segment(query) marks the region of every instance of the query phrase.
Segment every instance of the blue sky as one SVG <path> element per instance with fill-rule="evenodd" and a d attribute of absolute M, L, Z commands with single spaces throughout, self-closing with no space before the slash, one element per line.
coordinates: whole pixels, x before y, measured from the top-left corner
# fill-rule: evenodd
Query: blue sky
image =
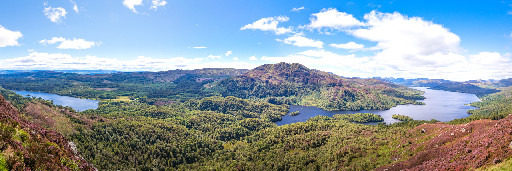
<path fill-rule="evenodd" d="M 97 69 L 131 71 L 156 71 L 174 69 L 192 69 L 208 67 L 253 68 L 264 63 L 289 62 L 298 62 L 310 67 L 349 77 L 417 77 L 440 78 L 455 80 L 511 78 L 512 74 L 511 50 L 512 46 L 512 1 L 415 1 L 405 0 L 383 1 L 360 1 L 294 0 L 287 1 L 257 0 L 231 1 L 189 0 L 185 1 L 163 0 L 62 0 L 49 1 L 28 0 L 5 0 L 0 2 L 0 69 L 6 70 L 57 69 Z"/>

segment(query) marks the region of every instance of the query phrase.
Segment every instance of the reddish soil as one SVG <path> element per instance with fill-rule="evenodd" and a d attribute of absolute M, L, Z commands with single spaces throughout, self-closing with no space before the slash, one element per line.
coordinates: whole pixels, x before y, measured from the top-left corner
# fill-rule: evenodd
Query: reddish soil
<path fill-rule="evenodd" d="M 450 125 L 442 123 L 430 124 L 423 124 L 410 131 L 412 138 L 404 138 L 402 142 L 410 144 L 408 147 L 410 151 L 420 150 L 420 152 L 404 161 L 400 161 L 377 169 L 375 170 L 468 170 L 481 167 L 486 165 L 499 163 L 512 156 L 512 115 L 500 120 L 481 120 L 459 125 Z M 431 137 L 430 139 L 420 142 L 420 139 Z"/>

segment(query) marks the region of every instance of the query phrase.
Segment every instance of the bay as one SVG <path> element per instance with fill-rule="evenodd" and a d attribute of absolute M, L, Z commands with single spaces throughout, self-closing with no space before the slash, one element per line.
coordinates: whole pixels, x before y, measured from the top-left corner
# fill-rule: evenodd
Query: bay
<path fill-rule="evenodd" d="M 392 115 L 399 114 L 409 116 L 416 120 L 428 120 L 435 119 L 444 122 L 462 118 L 469 116 L 467 113 L 468 110 L 478 108 L 467 105 L 473 102 L 481 101 L 476 95 L 467 93 L 462 93 L 428 89 L 428 87 L 410 87 L 425 92 L 424 96 L 426 99 L 418 101 L 425 103 L 425 105 L 414 105 L 410 104 L 406 105 L 399 105 L 388 110 L 370 110 L 348 111 L 329 111 L 310 106 L 304 106 L 290 105 L 290 113 L 298 110 L 301 114 L 293 116 L 289 115 L 283 116 L 281 121 L 276 122 L 277 126 L 300 122 L 304 122 L 311 118 L 319 115 L 331 117 L 336 114 L 370 113 L 378 114 L 383 117 L 384 121 L 388 124 L 390 124 L 401 121 L 392 118 Z M 369 124 L 378 124 L 376 123 L 366 123 Z"/>

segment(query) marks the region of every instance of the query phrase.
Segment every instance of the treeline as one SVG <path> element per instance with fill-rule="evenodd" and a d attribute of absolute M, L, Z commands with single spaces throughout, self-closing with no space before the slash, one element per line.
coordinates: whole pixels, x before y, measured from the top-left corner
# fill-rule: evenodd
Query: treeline
<path fill-rule="evenodd" d="M 354 114 L 339 114 L 332 116 L 336 119 L 345 120 L 352 122 L 362 123 L 375 122 L 381 122 L 385 120 L 379 115 L 378 115 L 371 113 L 356 113 Z"/>
<path fill-rule="evenodd" d="M 402 121 L 411 121 L 415 120 L 411 117 L 403 115 L 397 114 L 392 115 L 392 118 L 395 119 Z"/>
<path fill-rule="evenodd" d="M 435 86 L 430 87 L 431 89 L 438 90 L 442 90 L 455 92 L 468 93 L 477 95 L 479 97 L 498 92 L 500 91 L 495 89 L 482 88 L 471 84 L 465 83 L 455 82 L 451 82 L 449 83 L 445 83 L 439 84 Z"/>
<path fill-rule="evenodd" d="M 512 87 L 508 87 L 506 88 L 502 88 L 502 91 L 500 92 L 488 95 L 481 98 L 482 101 L 476 102 L 469 104 L 476 107 L 480 108 L 467 111 L 471 115 L 468 117 L 447 122 L 453 124 L 466 123 L 474 120 L 485 119 L 490 119 L 497 120 L 502 119 L 512 114 Z"/>
<path fill-rule="evenodd" d="M 435 123 L 439 121 L 413 121 L 374 126 L 356 124 L 351 122 L 382 121 L 380 115 L 370 114 L 336 115 L 334 117 L 318 116 L 310 119 L 306 122 L 277 126 L 272 119 L 288 114 L 288 106 L 271 104 L 265 101 L 244 99 L 233 97 L 209 97 L 201 99 L 167 104 L 157 106 L 137 101 L 123 102 L 108 101 L 101 102 L 98 109 L 81 112 L 84 118 L 75 117 L 74 128 L 76 132 L 67 135 L 77 146 L 83 157 L 100 170 L 166 170 L 170 169 L 219 170 L 294 170 L 301 169 L 324 170 L 370 170 L 393 163 L 398 156 L 402 161 L 422 152 L 413 147 L 427 140 L 421 132 L 410 132 L 413 128 L 424 123 Z M 504 91 L 484 98 L 480 109 L 474 111 L 488 116 L 492 108 L 506 108 L 511 91 Z M 404 138 L 417 140 L 403 142 Z M 23 100 L 24 96 L 13 100 L 19 99 Z"/>
<path fill-rule="evenodd" d="M 196 70 L 174 70 L 159 72 L 137 72 L 87 75 L 47 71 L 5 74 L 0 74 L 0 86 L 12 90 L 20 90 L 51 93 L 56 94 L 82 98 L 97 99 L 114 99 L 119 96 L 128 96 L 133 99 L 140 98 L 165 98 L 183 101 L 190 99 L 198 99 L 203 97 L 215 95 L 214 92 L 206 90 L 209 84 L 232 76 L 239 75 L 247 71 L 247 70 L 232 69 L 228 68 L 224 69 L 207 69 Z"/>
<path fill-rule="evenodd" d="M 316 70 L 312 70 L 300 64 L 279 63 L 260 66 L 240 76 L 231 77 L 221 81 L 214 88 L 215 91 L 225 96 L 234 96 L 242 98 L 255 98 L 266 99 L 270 102 L 276 104 L 285 104 L 308 105 L 317 106 L 324 109 L 331 110 L 352 110 L 375 109 L 381 110 L 386 109 L 402 104 L 413 104 L 417 100 L 423 99 L 422 92 L 372 79 L 353 79 L 345 78 L 328 73 Z"/>

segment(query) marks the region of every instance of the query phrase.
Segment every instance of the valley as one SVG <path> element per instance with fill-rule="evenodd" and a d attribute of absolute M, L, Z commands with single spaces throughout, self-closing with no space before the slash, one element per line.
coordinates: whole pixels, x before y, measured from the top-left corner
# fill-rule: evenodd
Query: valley
<path fill-rule="evenodd" d="M 0 75 L 0 85 L 27 91 L 37 91 L 77 97 L 85 97 L 101 100 L 96 108 L 81 111 L 39 98 L 26 97 L 4 89 L 0 92 L 14 111 L 20 111 L 14 115 L 55 133 L 74 143 L 86 162 L 100 170 L 125 170 L 129 169 L 146 170 L 156 169 L 197 170 L 294 170 L 299 169 L 376 170 L 408 168 L 438 168 L 441 164 L 447 169 L 462 168 L 466 169 L 485 168 L 510 160 L 512 150 L 508 146 L 511 140 L 507 133 L 511 128 L 506 126 L 511 112 L 512 89 L 505 87 L 491 90 L 498 93 L 480 95 L 481 102 L 473 95 L 473 100 L 457 104 L 463 106 L 468 103 L 478 108 L 464 108 L 461 114 L 466 116 L 440 121 L 433 119 L 420 120 L 429 112 L 409 116 L 417 120 L 392 123 L 385 120 L 402 106 L 423 107 L 435 102 L 441 105 L 448 102 L 439 100 L 459 96 L 467 101 L 469 94 L 450 92 L 445 96 L 435 98 L 424 91 L 440 91 L 421 88 L 419 90 L 372 79 L 346 78 L 307 68 L 299 64 L 278 63 L 261 66 L 249 71 L 242 71 L 227 69 L 214 69 L 187 71 L 174 71 L 150 73 L 121 73 L 90 75 L 38 72 Z M 333 114 L 310 117 L 308 110 L 302 110 L 295 116 L 288 115 L 296 105 L 307 105 Z M 308 116 L 306 120 L 294 123 L 280 124 L 285 118 Z M 389 124 L 367 125 L 357 123 L 385 121 Z M 5 150 L 1 152 L 7 162 L 14 160 Z M 17 159 L 25 167 L 31 167 L 30 160 Z M 0 166 L 12 170 L 14 165 L 7 163 Z M 392 111 L 389 116 L 377 111 Z M 142 74 L 147 81 L 138 82 Z M 455 148 L 449 148 L 451 144 L 460 144 Z M 125 96 L 129 100 L 115 100 Z M 161 95 L 156 95 L 155 90 L 162 91 Z M 453 109 L 447 106 L 439 111 Z M 406 110 L 398 114 L 408 115 Z M 350 114 L 353 109 L 361 110 Z M 484 148 L 481 143 L 490 144 Z M 74 89 L 83 93 L 73 93 Z M 55 86 L 46 86 L 49 82 Z M 502 127 L 493 127 L 499 123 Z M 445 164 L 448 159 L 452 164 Z"/>

